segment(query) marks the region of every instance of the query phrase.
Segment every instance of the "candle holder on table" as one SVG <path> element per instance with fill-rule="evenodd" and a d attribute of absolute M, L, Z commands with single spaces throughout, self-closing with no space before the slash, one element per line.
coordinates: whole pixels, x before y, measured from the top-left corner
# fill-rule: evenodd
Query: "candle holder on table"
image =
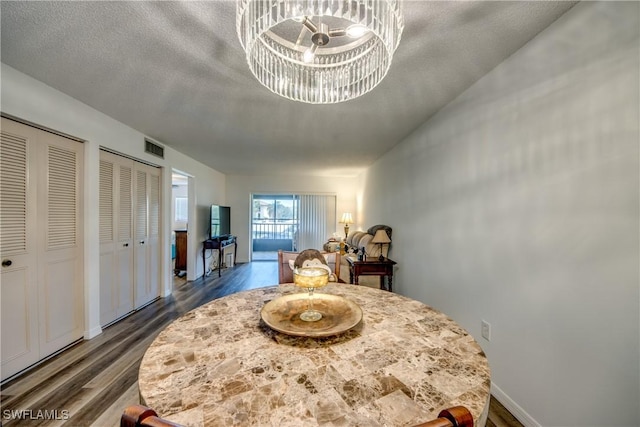
<path fill-rule="evenodd" d="M 313 304 L 314 292 L 316 288 L 324 287 L 328 284 L 329 276 L 329 270 L 319 267 L 302 267 L 294 269 L 293 273 L 294 285 L 301 287 L 306 288 L 308 292 L 308 302 L 307 309 L 300 314 L 300 319 L 309 322 L 314 322 L 320 320 L 322 317 L 322 313 L 313 308 Z"/>

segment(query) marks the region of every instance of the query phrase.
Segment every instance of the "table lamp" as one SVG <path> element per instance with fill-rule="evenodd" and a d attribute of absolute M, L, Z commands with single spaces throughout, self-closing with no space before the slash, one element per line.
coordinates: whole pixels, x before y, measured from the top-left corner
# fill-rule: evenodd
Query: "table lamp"
<path fill-rule="evenodd" d="M 380 244 L 380 250 L 379 261 L 384 261 L 385 257 L 383 255 L 382 249 L 384 244 L 387 244 L 391 242 L 390 238 L 389 237 L 384 229 L 378 229 L 375 234 L 371 242 L 376 244 Z"/>
<path fill-rule="evenodd" d="M 352 216 L 352 214 L 348 212 L 344 213 L 343 213 L 341 218 L 340 223 L 345 224 L 344 228 L 345 234 L 345 240 L 348 236 L 349 228 L 349 224 L 353 224 L 354 222 Z"/>

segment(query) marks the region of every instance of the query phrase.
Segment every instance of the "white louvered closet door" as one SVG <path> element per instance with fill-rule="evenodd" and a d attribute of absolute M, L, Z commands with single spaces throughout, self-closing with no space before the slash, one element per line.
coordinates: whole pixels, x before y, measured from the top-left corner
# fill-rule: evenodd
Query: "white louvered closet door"
<path fill-rule="evenodd" d="M 28 188 L 28 184 L 35 182 L 36 165 L 31 165 L 31 160 L 35 158 L 37 131 L 9 120 L 2 118 L 2 126 L 0 148 L 0 258 L 3 264 L 0 270 L 1 308 L 1 378 L 5 379 L 39 360 L 37 268 L 36 195 L 35 186 Z"/>
<path fill-rule="evenodd" d="M 161 189 L 160 168 L 148 167 L 148 224 L 147 251 L 148 257 L 147 261 L 148 271 L 148 294 L 147 298 L 149 301 L 159 296 L 160 282 L 160 262 L 161 258 L 160 247 L 160 201 Z"/>
<path fill-rule="evenodd" d="M 134 288 L 134 304 L 137 309 L 159 296 L 159 234 L 160 204 L 160 173 L 159 169 L 136 162 L 134 166 L 134 268 L 135 275 Z"/>
<path fill-rule="evenodd" d="M 121 317 L 134 309 L 134 272 L 133 241 L 133 162 L 128 162 L 125 164 L 119 164 L 117 169 L 116 179 L 118 191 L 117 206 L 117 242 L 116 246 L 117 268 L 118 279 L 117 284 L 117 317 Z"/>
<path fill-rule="evenodd" d="M 115 216 L 115 206 L 116 190 L 114 170 L 116 166 L 109 153 L 100 152 L 99 187 L 99 228 L 100 250 L 100 322 L 102 326 L 108 324 L 117 319 L 117 314 L 116 310 L 117 302 L 116 284 L 117 272 L 115 248 L 116 243 Z"/>
<path fill-rule="evenodd" d="M 132 207 L 133 161 L 101 150 L 100 157 L 100 285 L 101 325 L 106 325 L 134 310 L 133 297 L 133 242 Z"/>
<path fill-rule="evenodd" d="M 3 262 L 1 281 L 2 285 L 2 379 L 10 376 L 82 337 L 83 332 L 82 221 L 82 172 L 83 144 L 2 118 L 0 215 L 2 227 L 0 249 Z"/>
<path fill-rule="evenodd" d="M 134 173 L 134 272 L 135 276 L 134 285 L 134 306 L 137 308 L 143 305 L 147 302 L 146 298 L 148 277 L 147 270 L 147 243 L 148 239 L 147 228 L 147 177 L 146 171 L 135 168 Z"/>
<path fill-rule="evenodd" d="M 83 293 L 82 206 L 82 173 L 83 144 L 46 132 L 41 132 L 38 145 L 38 228 L 40 241 L 38 254 L 40 325 L 40 340 L 41 356 L 49 355 L 83 336 L 83 314 L 84 302 Z"/>

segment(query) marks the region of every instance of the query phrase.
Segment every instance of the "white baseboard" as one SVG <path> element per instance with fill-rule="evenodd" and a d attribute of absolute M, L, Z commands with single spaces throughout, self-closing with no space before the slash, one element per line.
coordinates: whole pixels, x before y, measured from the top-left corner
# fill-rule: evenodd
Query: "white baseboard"
<path fill-rule="evenodd" d="M 491 393 L 506 409 L 526 427 L 542 427 L 540 423 L 539 423 L 505 393 L 494 383 L 492 381 L 491 388 Z"/>
<path fill-rule="evenodd" d="M 102 333 L 102 329 L 99 325 L 89 330 L 85 330 L 84 335 L 84 339 L 89 340 Z"/>

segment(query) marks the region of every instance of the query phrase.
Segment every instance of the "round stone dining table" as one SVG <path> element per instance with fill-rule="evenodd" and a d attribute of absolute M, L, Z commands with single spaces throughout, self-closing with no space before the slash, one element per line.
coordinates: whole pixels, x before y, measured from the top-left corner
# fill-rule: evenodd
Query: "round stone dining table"
<path fill-rule="evenodd" d="M 355 327 L 339 335 L 317 338 L 293 336 L 274 331 L 261 320 L 260 312 L 264 304 L 281 296 L 302 291 L 291 283 L 236 293 L 210 302 L 187 313 L 173 322 L 157 336 L 145 353 L 139 371 L 139 387 L 141 403 L 154 409 L 161 417 L 186 426 L 411 426 L 434 419 L 442 409 L 462 404 L 471 411 L 476 426 L 484 426 L 487 418 L 490 393 L 490 371 L 486 357 L 477 342 L 452 319 L 420 302 L 391 292 L 346 284 L 331 284 L 317 291 L 344 297 L 359 305 L 363 313 L 362 321 Z"/>

